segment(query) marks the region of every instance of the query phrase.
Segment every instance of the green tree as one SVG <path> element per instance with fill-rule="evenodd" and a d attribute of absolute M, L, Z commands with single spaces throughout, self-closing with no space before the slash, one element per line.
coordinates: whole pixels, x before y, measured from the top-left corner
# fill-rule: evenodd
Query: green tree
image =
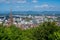
<path fill-rule="evenodd" d="M 59 29 L 60 29 L 56 24 L 55 22 L 44 22 L 43 24 L 39 25 L 39 27 L 36 28 L 35 32 L 34 32 L 34 37 L 36 37 L 37 40 L 49 40 L 49 35 L 51 34 L 51 35 L 53 35 L 55 31 L 56 32 L 56 31 L 60 31 Z M 51 40 L 56 39 L 52 37 L 52 38 L 50 38 Z M 59 35 L 60 35 L 60 34 Z M 52 38 L 53 38 L 53 39 Z M 59 38 L 60 39 L 60 38 Z"/>
<path fill-rule="evenodd" d="M 22 30 L 19 28 L 18 28 L 14 25 L 12 25 L 9 27 L 4 26 L 0 25 L 0 40 L 60 40 L 60 27 L 58 25 L 57 26 L 55 22 L 45 22 L 43 23 L 38 26 L 37 27 L 24 30 Z"/>

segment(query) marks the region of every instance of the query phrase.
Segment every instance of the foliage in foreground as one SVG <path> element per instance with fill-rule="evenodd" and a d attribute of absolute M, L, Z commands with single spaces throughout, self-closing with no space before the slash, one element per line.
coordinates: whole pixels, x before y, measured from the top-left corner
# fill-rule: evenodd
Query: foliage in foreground
<path fill-rule="evenodd" d="M 13 25 L 9 27 L 4 26 L 0 25 L 0 40 L 60 40 L 60 27 L 58 26 L 53 22 L 45 22 L 43 23 L 37 27 L 29 29 L 24 30 L 20 30 L 22 29 L 16 27 L 16 26 Z"/>

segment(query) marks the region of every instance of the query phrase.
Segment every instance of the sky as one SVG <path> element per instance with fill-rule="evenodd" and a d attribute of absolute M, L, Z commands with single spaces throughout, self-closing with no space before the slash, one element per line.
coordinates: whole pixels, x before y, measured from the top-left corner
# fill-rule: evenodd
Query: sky
<path fill-rule="evenodd" d="M 0 11 L 10 11 L 11 8 L 13 11 L 60 11 L 60 0 L 0 0 Z"/>

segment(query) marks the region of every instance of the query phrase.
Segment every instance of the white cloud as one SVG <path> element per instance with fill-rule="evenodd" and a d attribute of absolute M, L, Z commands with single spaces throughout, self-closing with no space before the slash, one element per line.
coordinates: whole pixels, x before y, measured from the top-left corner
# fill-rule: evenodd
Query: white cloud
<path fill-rule="evenodd" d="M 23 8 L 25 6 L 15 6 L 15 8 Z"/>
<path fill-rule="evenodd" d="M 15 3 L 26 3 L 26 0 L 24 1 L 18 1 Z"/>
<path fill-rule="evenodd" d="M 20 6 L 16 6 L 16 8 L 20 8 Z"/>
<path fill-rule="evenodd" d="M 12 3 L 26 3 L 26 0 L 13 0 Z"/>
<path fill-rule="evenodd" d="M 8 4 L 12 2 L 9 1 L 4 2 Z"/>
<path fill-rule="evenodd" d="M 37 5 L 33 7 L 37 8 L 41 8 L 45 9 L 49 8 L 53 8 L 56 7 L 51 5 L 45 4 L 41 4 L 43 5 Z"/>
<path fill-rule="evenodd" d="M 4 2 L 6 0 L 0 0 L 0 3 Z"/>
<path fill-rule="evenodd" d="M 41 8 L 48 8 L 50 6 L 48 4 L 45 4 L 41 5 Z"/>
<path fill-rule="evenodd" d="M 52 5 L 47 4 L 43 4 L 41 5 L 36 5 L 32 8 L 35 10 L 45 10 L 43 11 L 48 10 L 53 10 L 57 7 Z"/>
<path fill-rule="evenodd" d="M 37 3 L 37 0 L 32 0 L 33 3 Z"/>
<path fill-rule="evenodd" d="M 8 3 L 9 5 L 10 1 L 11 0 L 0 0 L 0 3 Z"/>
<path fill-rule="evenodd" d="M 0 3 L 26 3 L 28 1 L 24 0 L 0 0 Z"/>

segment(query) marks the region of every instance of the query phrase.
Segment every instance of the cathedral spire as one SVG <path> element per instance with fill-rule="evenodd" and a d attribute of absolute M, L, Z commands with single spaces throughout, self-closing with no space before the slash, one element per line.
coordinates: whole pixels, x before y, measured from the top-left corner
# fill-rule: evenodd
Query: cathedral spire
<path fill-rule="evenodd" d="M 10 20 L 11 26 L 13 23 L 13 18 L 12 13 L 12 9 L 10 9 Z"/>

